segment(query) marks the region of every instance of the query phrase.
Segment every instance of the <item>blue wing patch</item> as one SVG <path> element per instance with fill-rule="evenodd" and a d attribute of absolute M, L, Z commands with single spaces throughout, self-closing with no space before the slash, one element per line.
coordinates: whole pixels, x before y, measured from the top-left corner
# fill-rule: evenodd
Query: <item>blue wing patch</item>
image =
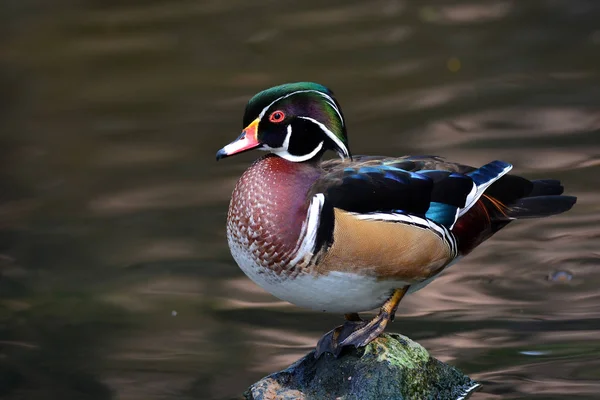
<path fill-rule="evenodd" d="M 447 204 L 436 202 L 431 202 L 429 210 L 426 212 L 425 217 L 437 223 L 445 226 L 451 229 L 456 221 L 457 217 L 458 217 L 459 207 L 454 206 Z"/>

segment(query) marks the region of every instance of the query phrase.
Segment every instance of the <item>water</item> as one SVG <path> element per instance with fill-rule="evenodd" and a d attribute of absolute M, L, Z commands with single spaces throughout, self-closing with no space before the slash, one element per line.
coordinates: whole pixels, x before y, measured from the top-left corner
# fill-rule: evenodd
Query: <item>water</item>
<path fill-rule="evenodd" d="M 5 0 L 0 13 L 0 133 L 0 396 L 9 399 L 229 399 L 238 397 L 248 385 L 268 373 L 286 366 L 312 348 L 321 334 L 339 323 L 342 317 L 303 310 L 277 300 L 248 281 L 228 254 L 224 232 L 227 203 L 235 181 L 257 154 L 243 155 L 215 163 L 214 152 L 239 135 L 244 104 L 258 90 L 286 81 L 313 80 L 333 88 L 345 112 L 354 154 L 437 154 L 475 166 L 497 158 L 514 163 L 516 172 L 530 178 L 559 178 L 580 201 L 570 213 L 551 218 L 512 224 L 428 287 L 403 301 L 391 330 L 404 333 L 485 385 L 473 399 L 593 399 L 600 393 L 600 245 L 600 108 L 600 4 L 595 0 L 455 2 L 362 1 L 127 1 L 57 0 L 50 3 L 33 0 Z"/>

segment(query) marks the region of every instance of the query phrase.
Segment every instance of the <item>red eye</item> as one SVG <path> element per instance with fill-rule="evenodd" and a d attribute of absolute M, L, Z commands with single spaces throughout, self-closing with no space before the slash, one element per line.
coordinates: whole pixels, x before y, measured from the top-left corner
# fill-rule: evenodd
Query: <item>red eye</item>
<path fill-rule="evenodd" d="M 271 122 L 276 123 L 282 122 L 284 120 L 285 116 L 284 112 L 277 110 L 270 114 L 269 119 Z"/>

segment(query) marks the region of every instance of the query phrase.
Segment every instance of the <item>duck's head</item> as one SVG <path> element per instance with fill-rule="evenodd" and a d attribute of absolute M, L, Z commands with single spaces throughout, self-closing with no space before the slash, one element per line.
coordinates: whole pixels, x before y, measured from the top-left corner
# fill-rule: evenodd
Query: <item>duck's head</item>
<path fill-rule="evenodd" d="M 244 129 L 238 138 L 217 152 L 216 160 L 254 149 L 269 151 L 289 161 L 298 162 L 320 159 L 326 150 L 332 150 L 338 153 L 342 158 L 351 157 L 348 145 L 344 120 L 340 107 L 329 89 L 316 83 L 302 82 L 280 85 L 263 91 L 255 95 L 247 104 L 243 120 Z"/>

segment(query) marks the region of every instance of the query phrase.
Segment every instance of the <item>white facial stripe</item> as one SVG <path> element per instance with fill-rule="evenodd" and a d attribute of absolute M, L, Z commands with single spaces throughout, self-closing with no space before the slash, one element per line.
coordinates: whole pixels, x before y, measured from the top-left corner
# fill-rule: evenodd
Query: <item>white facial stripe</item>
<path fill-rule="evenodd" d="M 287 133 L 283 143 L 282 142 L 282 146 L 275 148 L 273 148 L 265 144 L 264 143 L 262 148 L 263 150 L 267 150 L 273 152 L 287 152 L 287 151 L 289 147 L 289 142 L 291 137 L 292 129 L 291 125 L 287 125 Z"/>
<path fill-rule="evenodd" d="M 310 160 L 322 150 L 324 142 L 322 140 L 317 147 L 310 153 L 305 155 L 297 156 L 290 154 L 287 150 L 282 148 L 270 150 L 275 154 L 289 161 L 296 162 L 302 162 Z"/>
<path fill-rule="evenodd" d="M 258 117 L 260 120 L 264 116 L 269 108 L 278 101 L 299 93 L 304 93 L 313 92 L 318 94 L 325 98 L 329 105 L 335 110 L 338 115 L 342 125 L 344 125 L 344 121 L 340 111 L 336 105 L 333 99 L 328 95 L 322 92 L 315 90 L 299 90 L 301 91 L 296 91 L 282 96 L 278 98 L 265 107 L 261 112 Z"/>
<path fill-rule="evenodd" d="M 322 123 L 312 118 L 300 116 L 299 118 L 304 119 L 310 121 L 320 127 L 323 132 L 340 148 L 342 152 L 341 156 L 344 158 L 349 157 L 349 153 L 347 148 L 341 140 L 331 131 Z"/>
<path fill-rule="evenodd" d="M 344 125 L 344 121 L 340 111 L 336 105 L 334 100 L 328 95 L 322 92 L 315 90 L 298 90 L 300 91 L 291 92 L 276 99 L 265 107 L 261 112 L 258 117 L 259 120 L 263 118 L 266 113 L 272 105 L 281 100 L 300 93 L 305 93 L 314 92 L 325 98 L 326 102 L 334 109 L 338 116 L 342 125 Z M 299 116 L 299 118 L 311 121 L 321 128 L 322 131 L 332 140 L 333 140 L 341 151 L 340 156 L 343 158 L 349 157 L 349 152 L 347 148 L 337 136 L 322 123 L 312 118 Z M 268 146 L 263 148 L 270 150 L 291 161 L 297 157 L 292 155 L 287 152 L 287 148 L 289 144 L 289 139 L 291 135 L 291 126 L 288 124 L 288 133 L 284 142 L 281 148 L 273 149 L 268 148 Z M 313 156 L 317 154 L 323 146 L 323 142 L 309 155 Z M 301 156 L 303 162 L 305 156 Z M 285 153 L 288 156 L 284 156 Z"/>
<path fill-rule="evenodd" d="M 287 126 L 287 133 L 284 141 L 282 145 L 282 147 L 286 150 L 290 149 L 289 148 L 289 144 L 292 132 L 292 128 L 291 124 Z"/>
<path fill-rule="evenodd" d="M 343 125 L 344 125 L 344 121 L 340 111 L 331 97 L 323 94 L 324 93 L 320 93 L 326 98 L 327 103 L 335 110 L 342 124 Z"/>
<path fill-rule="evenodd" d="M 292 132 L 292 126 L 288 124 L 287 129 L 287 133 L 283 143 L 282 143 L 281 147 L 272 148 L 267 145 L 263 145 L 263 149 L 270 151 L 275 154 L 289 161 L 296 162 L 301 162 L 309 160 L 319 153 L 322 149 L 325 141 L 321 141 L 313 151 L 305 155 L 301 155 L 297 156 L 289 153 L 289 143 L 291 138 Z"/>

